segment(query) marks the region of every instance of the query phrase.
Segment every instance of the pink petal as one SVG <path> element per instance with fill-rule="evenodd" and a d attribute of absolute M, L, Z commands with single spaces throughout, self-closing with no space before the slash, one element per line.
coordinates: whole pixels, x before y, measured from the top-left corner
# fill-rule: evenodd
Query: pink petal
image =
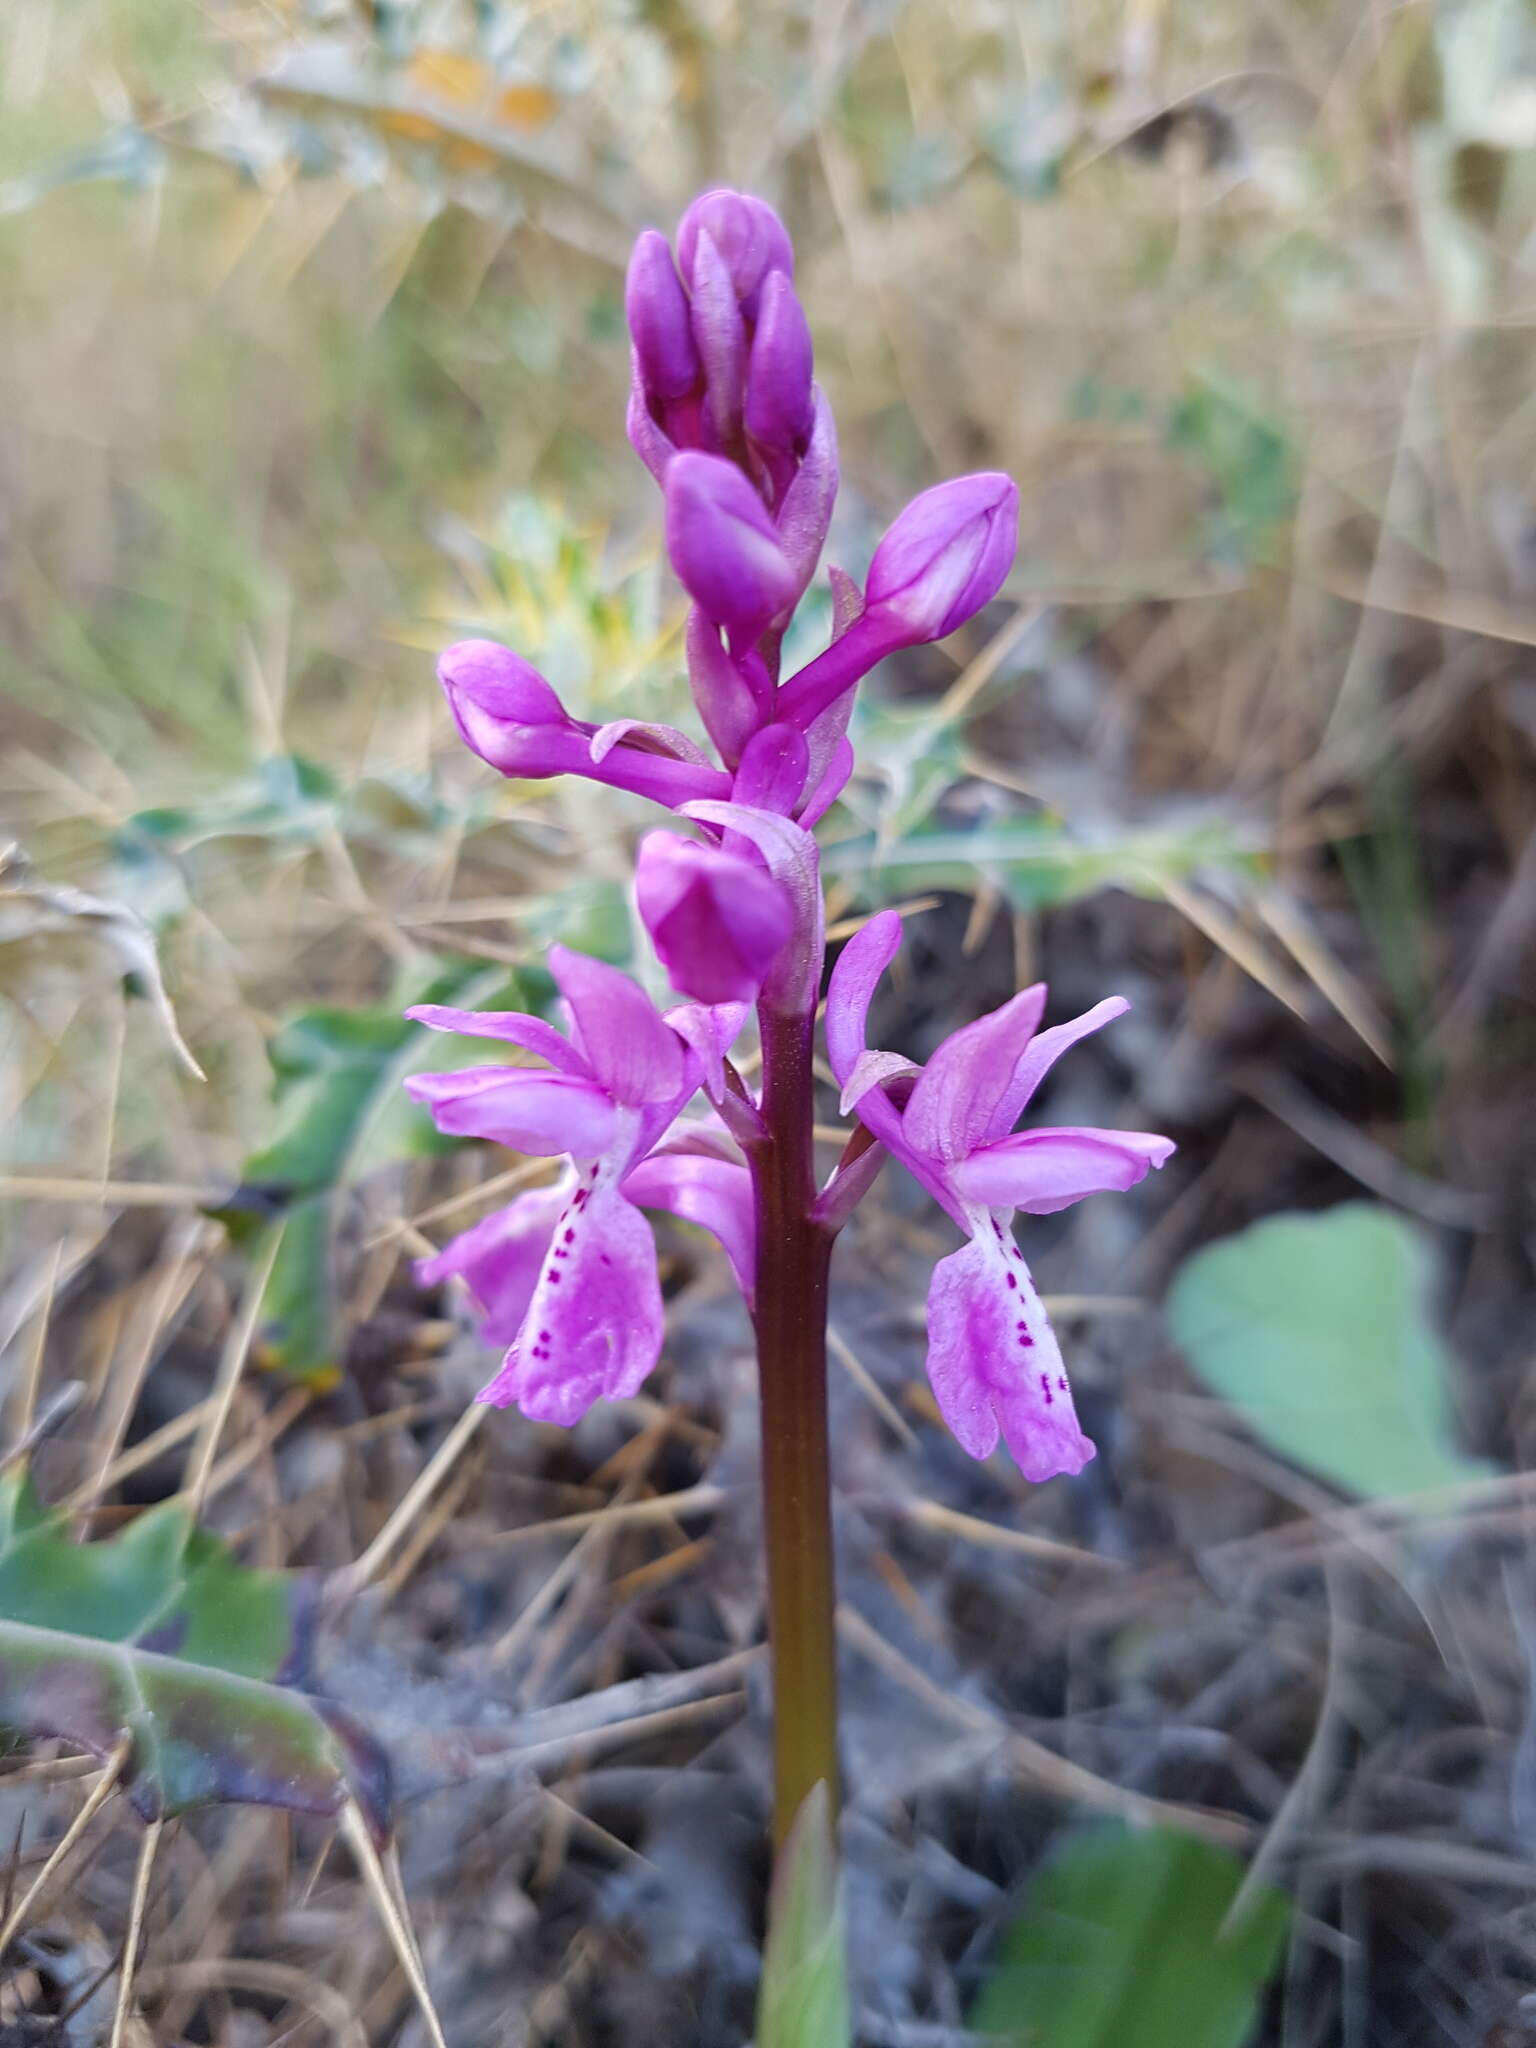
<path fill-rule="evenodd" d="M 566 1207 L 576 1184 L 574 1174 L 566 1173 L 556 1185 L 529 1191 L 458 1235 L 433 1256 L 416 1262 L 415 1274 L 422 1286 L 435 1286 L 453 1275 L 462 1279 L 483 1315 L 480 1334 L 487 1343 L 505 1347 L 514 1340 L 521 1326 L 557 1222 Z"/>
<path fill-rule="evenodd" d="M 676 1034 L 664 1023 L 648 997 L 631 978 L 605 963 L 555 944 L 547 955 L 550 970 L 570 1009 L 573 1038 L 596 1080 L 620 1103 L 637 1106 L 684 1094 L 688 1089 L 688 1054 Z"/>
<path fill-rule="evenodd" d="M 703 1071 L 704 1088 L 711 1101 L 718 1104 L 725 1094 L 724 1061 L 739 1035 L 751 1006 L 743 1002 L 710 1005 L 701 1003 L 678 1005 L 664 1013 L 664 1019 L 697 1054 Z"/>
<path fill-rule="evenodd" d="M 653 748 L 680 760 L 707 768 L 711 765 L 706 755 L 688 735 L 668 725 L 629 718 L 607 721 L 596 729 L 589 742 L 590 757 L 594 765 L 602 765 L 615 746 L 624 740 L 635 738 L 652 743 Z"/>
<path fill-rule="evenodd" d="M 405 1013 L 408 1018 L 435 1030 L 469 1036 L 499 1039 L 518 1046 L 546 1060 L 561 1072 L 585 1075 L 585 1065 L 562 1034 L 539 1017 L 513 1012 L 470 1011 L 447 1006 L 423 1004 L 410 1007 Z"/>
<path fill-rule="evenodd" d="M 928 1061 L 904 1112 L 904 1128 L 910 1144 L 937 1159 L 950 1162 L 962 1159 L 994 1133 L 991 1127 L 1002 1105 L 1019 1058 L 1029 1043 L 1045 1007 L 1044 984 L 1036 984 L 994 1011 L 950 1034 Z"/>
<path fill-rule="evenodd" d="M 975 1238 L 936 1266 L 928 1294 L 928 1373 L 942 1414 L 962 1447 L 977 1459 L 991 1454 L 1001 1434 L 1025 1478 L 1038 1483 L 1059 1474 L 1075 1474 L 1094 1456 L 1094 1447 L 1080 1430 L 1056 1340 L 1022 1258 L 999 1224 L 989 1219 Z"/>
<path fill-rule="evenodd" d="M 871 918 L 844 946 L 833 969 L 828 988 L 825 1027 L 829 1059 L 840 1086 L 846 1086 L 867 1046 L 867 1018 L 875 988 L 901 945 L 901 920 L 896 912 L 887 910 Z"/>
<path fill-rule="evenodd" d="M 749 1170 L 742 1162 L 685 1152 L 658 1151 L 632 1169 L 623 1182 L 624 1195 L 642 1207 L 663 1209 L 712 1233 L 725 1250 L 745 1299 L 751 1306 L 755 1255 L 755 1205 Z"/>
<path fill-rule="evenodd" d="M 823 773 L 811 791 L 800 814 L 800 821 L 804 829 L 809 830 L 817 824 L 841 794 L 851 776 L 855 765 L 855 754 L 851 743 L 845 736 L 838 739 Z"/>
<path fill-rule="evenodd" d="M 640 1211 L 616 1189 L 614 1161 L 584 1178 L 555 1229 L 519 1337 L 498 1373 L 478 1398 L 501 1407 L 515 1402 L 531 1419 L 571 1426 L 598 1400 L 631 1397 L 657 1364 L 663 1335 L 663 1310 L 653 1236 Z"/>
<path fill-rule="evenodd" d="M 439 1129 L 449 1134 L 485 1138 L 535 1156 L 571 1153 L 580 1158 L 594 1158 L 606 1151 L 614 1139 L 616 1120 L 613 1104 L 603 1090 L 573 1076 L 529 1069 L 482 1067 L 451 1073 L 428 1073 L 408 1077 L 404 1085 L 412 1098 L 427 1107 Z"/>
<path fill-rule="evenodd" d="M 870 1049 L 860 1055 L 842 1090 L 839 1105 L 840 1114 L 846 1115 L 858 1105 L 872 1089 L 904 1074 L 921 1072 L 914 1062 L 894 1052 Z"/>
<path fill-rule="evenodd" d="M 1176 1149 L 1171 1141 L 1155 1134 L 1076 1127 L 1034 1129 L 982 1148 L 954 1168 L 954 1182 L 969 1199 L 990 1207 L 1007 1207 L 1033 1214 L 1052 1214 L 1096 1192 L 1128 1190 L 1144 1179 L 1151 1168 L 1161 1167 Z"/>
<path fill-rule="evenodd" d="M 1038 1033 L 1021 1055 L 1008 1086 L 999 1099 L 997 1114 L 987 1135 L 990 1139 L 1005 1136 L 1026 1107 L 1047 1072 L 1067 1049 L 1130 1009 L 1128 999 L 1116 996 L 1103 1000 L 1078 1018 Z"/>
<path fill-rule="evenodd" d="M 684 815 L 740 834 L 758 849 L 775 881 L 787 891 L 794 917 L 793 929 L 763 986 L 763 1000 L 775 1009 L 787 1013 L 815 1003 L 819 988 L 824 948 L 824 925 L 818 851 L 813 837 L 784 816 L 748 805 L 710 801 L 680 806 Z"/>

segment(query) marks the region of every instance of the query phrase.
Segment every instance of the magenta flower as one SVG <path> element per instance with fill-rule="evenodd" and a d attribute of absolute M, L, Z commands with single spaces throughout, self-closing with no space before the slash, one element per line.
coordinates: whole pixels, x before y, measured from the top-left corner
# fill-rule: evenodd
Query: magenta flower
<path fill-rule="evenodd" d="M 675 988 L 705 1004 L 754 1001 L 793 928 L 793 908 L 783 888 L 761 867 L 728 852 L 667 832 L 653 832 L 641 842 L 636 871 L 636 902 L 657 954 Z"/>
<path fill-rule="evenodd" d="M 921 493 L 896 518 L 876 549 L 859 612 L 824 652 L 800 671 L 780 692 L 775 715 L 808 729 L 852 690 L 878 662 L 900 649 L 947 637 L 996 596 L 1012 564 L 1017 544 L 1018 492 L 1011 479 L 1000 473 L 982 473 L 952 480 Z"/>
<path fill-rule="evenodd" d="M 510 1346 L 502 1369 L 480 1396 L 500 1407 L 513 1401 L 535 1419 L 570 1424 L 597 1399 L 632 1396 L 656 1364 L 662 1337 L 662 1306 L 652 1233 L 626 1190 L 626 1179 L 663 1136 L 703 1079 L 705 1056 L 657 1012 L 633 980 L 608 965 L 555 946 L 548 960 L 568 1010 L 568 1035 L 533 1015 L 418 1006 L 407 1014 L 436 1029 L 504 1040 L 549 1062 L 547 1068 L 487 1066 L 410 1078 L 405 1085 L 445 1132 L 487 1138 L 533 1155 L 570 1155 L 574 1167 L 553 1217 L 551 1191 L 539 1191 L 480 1224 L 427 1264 L 431 1277 L 460 1272 L 487 1312 L 489 1329 Z M 710 1175 L 697 1169 L 671 1183 L 697 1221 L 710 1200 Z M 736 1011 L 726 1028 L 740 1028 Z"/>
<path fill-rule="evenodd" d="M 570 717 L 551 685 L 528 662 L 498 642 L 474 638 L 453 644 L 439 657 L 438 674 L 459 733 L 472 752 L 509 777 L 536 779 L 571 773 L 631 791 L 671 807 L 702 797 L 729 795 L 731 779 L 710 764 L 700 748 L 685 735 L 666 727 L 619 720 L 600 727 Z"/>
<path fill-rule="evenodd" d="M 774 617 L 791 607 L 799 595 L 795 572 L 759 494 L 741 471 L 721 457 L 690 451 L 674 457 L 664 482 L 667 550 L 679 579 L 707 619 L 726 630 L 743 654 Z"/>
<path fill-rule="evenodd" d="M 889 910 L 873 918 L 846 946 L 831 977 L 827 1006 L 827 1046 L 844 1102 L 967 1234 L 969 1243 L 937 1264 L 928 1295 L 929 1375 L 943 1416 L 964 1449 L 977 1458 L 989 1456 L 1001 1435 L 1024 1475 L 1034 1482 L 1079 1470 L 1095 1453 L 1078 1425 L 1059 1346 L 1012 1233 L 1013 1213 L 1049 1214 L 1099 1191 L 1129 1189 L 1173 1154 L 1172 1142 L 1155 1134 L 1072 1127 L 1014 1133 L 1014 1125 L 1061 1052 L 1130 1007 L 1123 998 L 1110 998 L 1069 1023 L 1038 1032 L 1046 991 L 1039 984 L 948 1038 L 924 1068 L 866 1046 L 866 1016 L 875 985 L 900 944 L 900 919 Z"/>

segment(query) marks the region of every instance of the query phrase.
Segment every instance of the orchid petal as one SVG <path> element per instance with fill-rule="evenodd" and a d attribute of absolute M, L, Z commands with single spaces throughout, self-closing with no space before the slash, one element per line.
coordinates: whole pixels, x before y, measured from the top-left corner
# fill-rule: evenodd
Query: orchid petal
<path fill-rule="evenodd" d="M 808 751 L 805 736 L 794 726 L 775 722 L 754 733 L 744 746 L 733 783 L 732 801 L 781 814 L 790 815 L 804 790 L 808 764 Z"/>
<path fill-rule="evenodd" d="M 585 1076 L 588 1069 L 562 1033 L 542 1019 L 524 1013 L 465 1010 L 448 1006 L 424 1004 L 412 1006 L 405 1013 L 407 1018 L 437 1031 L 506 1041 L 540 1057 L 562 1072 Z"/>
<path fill-rule="evenodd" d="M 663 484 L 668 465 L 677 452 L 677 446 L 652 415 L 638 356 L 632 351 L 633 362 L 631 392 L 626 411 L 626 431 L 632 447 L 658 484 Z"/>
<path fill-rule="evenodd" d="M 568 1005 L 572 1021 L 572 1037 L 596 1078 L 617 1102 L 632 1106 L 655 1103 L 688 1093 L 688 1055 L 677 1034 L 666 1025 L 643 990 L 630 977 L 606 963 L 555 944 L 548 953 L 549 968 Z"/>
<path fill-rule="evenodd" d="M 408 1095 L 428 1109 L 439 1129 L 448 1134 L 483 1138 L 533 1156 L 570 1153 L 579 1158 L 595 1158 L 607 1150 L 615 1134 L 614 1106 L 605 1090 L 572 1075 L 520 1068 L 486 1066 L 453 1072 L 411 1075 L 404 1083 Z"/>
<path fill-rule="evenodd" d="M 812 422 L 806 449 L 778 509 L 775 522 L 786 553 L 794 569 L 800 593 L 810 584 L 831 520 L 839 482 L 838 444 L 831 408 L 819 386 L 814 386 Z"/>
<path fill-rule="evenodd" d="M 711 1005 L 702 1003 L 678 1005 L 664 1013 L 664 1020 L 696 1054 L 702 1068 L 705 1091 L 712 1103 L 720 1104 L 726 1095 L 724 1060 L 740 1033 L 750 1007 L 746 1001 Z"/>
<path fill-rule="evenodd" d="M 582 1181 L 556 1228 L 531 1298 L 522 1330 L 499 1372 L 478 1398 L 499 1407 L 515 1402 L 531 1419 L 571 1426 L 597 1399 L 630 1398 L 657 1364 L 663 1335 L 663 1310 L 653 1235 L 639 1210 L 618 1191 L 616 1161 L 611 1158 Z"/>
<path fill-rule="evenodd" d="M 1169 1139 L 1155 1134 L 1076 1127 L 1033 1129 L 980 1149 L 953 1168 L 953 1180 L 968 1199 L 992 1207 L 1006 1206 L 1033 1214 L 1055 1213 L 1096 1192 L 1128 1190 L 1166 1162 L 1176 1148 Z"/>
<path fill-rule="evenodd" d="M 829 978 L 826 1012 L 826 1035 L 829 1059 L 840 1086 L 846 1085 L 867 1045 L 867 1017 L 875 988 L 901 945 L 901 919 L 895 911 L 887 910 L 877 913 L 850 938 L 842 950 Z"/>
<path fill-rule="evenodd" d="M 1025 1478 L 1038 1483 L 1059 1474 L 1076 1474 L 1095 1452 L 1079 1427 L 1057 1342 L 1021 1256 L 995 1220 L 986 1218 L 972 1241 L 937 1264 L 928 1294 L 929 1377 L 944 1419 L 964 1449 L 978 1459 L 990 1455 L 1001 1434 Z"/>
<path fill-rule="evenodd" d="M 1033 1096 L 1040 1083 L 1057 1059 L 1072 1046 L 1130 1009 L 1128 999 L 1116 996 L 1103 1000 L 1078 1018 L 1037 1033 L 1018 1061 L 1008 1086 L 999 1098 L 996 1117 L 987 1137 L 998 1138 L 1010 1130 Z"/>
<path fill-rule="evenodd" d="M 691 256 L 691 321 L 695 343 L 704 368 L 708 414 L 722 445 L 729 445 L 740 433 L 748 351 L 746 328 L 729 269 L 708 232 L 700 231 Z"/>
<path fill-rule="evenodd" d="M 766 714 L 773 687 L 759 655 L 751 651 L 738 661 L 724 648 L 719 629 L 697 605 L 690 610 L 685 631 L 685 648 L 692 694 L 708 734 L 726 761 L 734 765 Z"/>
<path fill-rule="evenodd" d="M 555 1184 L 526 1192 L 453 1238 L 433 1256 L 415 1262 L 415 1277 L 423 1287 L 436 1286 L 452 1276 L 462 1279 L 482 1314 L 480 1335 L 487 1343 L 505 1347 L 513 1341 L 520 1329 L 555 1228 L 577 1183 L 574 1173 L 567 1171 Z"/>
<path fill-rule="evenodd" d="M 852 774 L 855 764 L 855 756 L 852 744 L 845 735 L 838 739 L 820 779 L 815 784 L 798 818 L 803 829 L 811 830 L 822 818 L 841 794 Z M 812 741 L 818 737 L 813 728 Z"/>
<path fill-rule="evenodd" d="M 861 1102 L 871 1089 L 902 1074 L 921 1072 L 914 1062 L 894 1052 L 870 1049 L 860 1054 L 842 1090 L 839 1107 L 841 1114 L 846 1115 Z"/>
<path fill-rule="evenodd" d="M 743 1162 L 695 1153 L 661 1149 L 632 1168 L 622 1184 L 626 1197 L 643 1207 L 663 1209 L 712 1233 L 726 1252 L 744 1297 L 751 1306 L 755 1255 L 755 1203 L 749 1170 Z"/>
<path fill-rule="evenodd" d="M 632 736 L 651 741 L 672 757 L 707 769 L 713 766 L 703 751 L 687 734 L 669 725 L 626 718 L 609 721 L 596 729 L 590 739 L 590 757 L 594 765 L 601 765 L 618 742 Z"/>
<path fill-rule="evenodd" d="M 993 1118 L 1045 1008 L 1045 987 L 1037 983 L 994 1011 L 952 1033 L 931 1056 L 907 1106 L 903 1123 L 911 1144 L 947 1163 L 963 1158 L 993 1134 Z"/>
<path fill-rule="evenodd" d="M 790 1012 L 815 1004 L 824 950 L 824 918 L 817 847 L 811 836 L 785 817 L 752 806 L 708 800 L 681 807 L 684 815 L 737 832 L 759 849 L 772 876 L 787 890 L 794 912 L 794 928 L 763 986 L 763 1000 L 776 1010 Z"/>

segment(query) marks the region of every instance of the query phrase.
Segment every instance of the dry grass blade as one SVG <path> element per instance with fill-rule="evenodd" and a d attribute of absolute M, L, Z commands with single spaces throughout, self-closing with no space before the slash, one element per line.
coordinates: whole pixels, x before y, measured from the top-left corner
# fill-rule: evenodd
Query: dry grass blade
<path fill-rule="evenodd" d="M 405 1539 L 430 1498 L 447 1477 L 484 1422 L 490 1410 L 486 1404 L 476 1402 L 466 1408 L 362 1556 L 335 1579 L 337 1597 L 349 1598 L 371 1582 Z"/>
<path fill-rule="evenodd" d="M 131 1744 L 123 1741 L 116 1749 L 67 1828 L 19 1901 L 14 1905 L 0 1930 L 0 1956 L 4 1953 L 46 1890 L 50 1882 L 116 1786 L 129 1757 Z"/>
<path fill-rule="evenodd" d="M 1071 1761 L 1016 1730 L 994 1713 L 959 1699 L 926 1676 L 856 1611 L 842 1605 L 838 1611 L 838 1629 L 849 1643 L 926 1703 L 931 1710 L 972 1736 L 997 1741 L 1028 1780 L 1056 1798 L 1119 1816 L 1139 1826 L 1160 1822 L 1229 1846 L 1246 1843 L 1252 1834 L 1251 1824 L 1236 1815 L 1183 1806 L 1130 1791 Z"/>
<path fill-rule="evenodd" d="M 152 1874 L 163 1826 L 160 1820 L 146 1824 L 137 1861 L 131 1897 L 129 1920 L 120 1966 L 119 1985 L 110 2038 L 109 2048 L 125 2048 L 131 2019 L 135 1970 L 142 1940 Z"/>
<path fill-rule="evenodd" d="M 139 1983 L 143 1990 L 206 1990 L 226 1987 L 247 1990 L 305 2008 L 327 2029 L 341 2048 L 369 2048 L 366 2033 L 344 1998 L 318 1975 L 284 1963 L 236 1957 L 205 1959 L 192 1959 L 140 1971 Z"/>
<path fill-rule="evenodd" d="M 388 1935 L 400 1967 L 409 1982 L 434 2048 L 449 2048 L 431 1996 L 409 1913 L 396 1893 L 384 1861 L 372 1837 L 365 1817 L 354 1801 L 349 1801 L 342 1813 L 342 1831 L 361 1870 L 368 1889 Z"/>
<path fill-rule="evenodd" d="M 281 1225 L 273 1233 L 263 1256 L 248 1274 L 241 1309 L 227 1336 L 203 1425 L 189 1461 L 189 1471 L 184 1490 L 192 1519 L 199 1517 L 206 1498 L 219 1444 L 229 1417 L 284 1234 Z"/>

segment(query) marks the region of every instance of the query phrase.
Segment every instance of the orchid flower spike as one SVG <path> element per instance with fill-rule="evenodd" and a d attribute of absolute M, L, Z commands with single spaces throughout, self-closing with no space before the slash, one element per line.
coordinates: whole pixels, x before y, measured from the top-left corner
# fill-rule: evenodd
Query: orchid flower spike
<path fill-rule="evenodd" d="M 501 1040 L 547 1061 L 546 1068 L 490 1065 L 412 1076 L 405 1085 L 445 1132 L 489 1139 L 534 1156 L 569 1155 L 571 1168 L 556 1190 L 539 1190 L 467 1232 L 421 1269 L 429 1281 L 457 1272 L 467 1279 L 487 1315 L 486 1333 L 508 1346 L 503 1367 L 479 1397 L 501 1407 L 515 1401 L 533 1419 L 570 1425 L 596 1400 L 632 1396 L 657 1363 L 664 1327 L 654 1240 L 631 1194 L 637 1167 L 652 1206 L 675 1207 L 741 1245 L 740 1205 L 750 1200 L 745 1167 L 713 1154 L 702 1168 L 660 1174 L 647 1160 L 703 1079 L 703 1059 L 685 1034 L 659 1016 L 639 986 L 616 968 L 556 945 L 548 960 L 569 1014 L 566 1034 L 533 1015 L 420 1005 L 407 1014 L 434 1029 Z M 741 1023 L 740 1010 L 728 1017 L 731 1036 Z"/>
<path fill-rule="evenodd" d="M 967 1235 L 968 1242 L 936 1267 L 928 1296 L 928 1372 L 941 1412 L 960 1444 L 975 1458 L 988 1456 L 1002 1437 L 1025 1477 L 1035 1482 L 1079 1470 L 1095 1453 L 1079 1426 L 1056 1338 L 1012 1234 L 1014 1213 L 1049 1214 L 1099 1191 L 1129 1189 L 1172 1156 L 1173 1142 L 1156 1134 L 1076 1127 L 1013 1131 L 1040 1083 L 1062 1052 L 1130 1007 L 1124 998 L 1111 997 L 1071 1022 L 1038 1031 L 1047 992 L 1039 984 L 947 1038 L 923 1069 L 866 1045 L 867 1012 L 876 984 L 900 944 L 900 918 L 889 910 L 874 917 L 844 948 L 830 980 L 826 1022 L 828 1050 L 844 1103 L 933 1196 Z M 898 1082 L 907 1097 L 901 1107 L 891 1090 Z"/>

